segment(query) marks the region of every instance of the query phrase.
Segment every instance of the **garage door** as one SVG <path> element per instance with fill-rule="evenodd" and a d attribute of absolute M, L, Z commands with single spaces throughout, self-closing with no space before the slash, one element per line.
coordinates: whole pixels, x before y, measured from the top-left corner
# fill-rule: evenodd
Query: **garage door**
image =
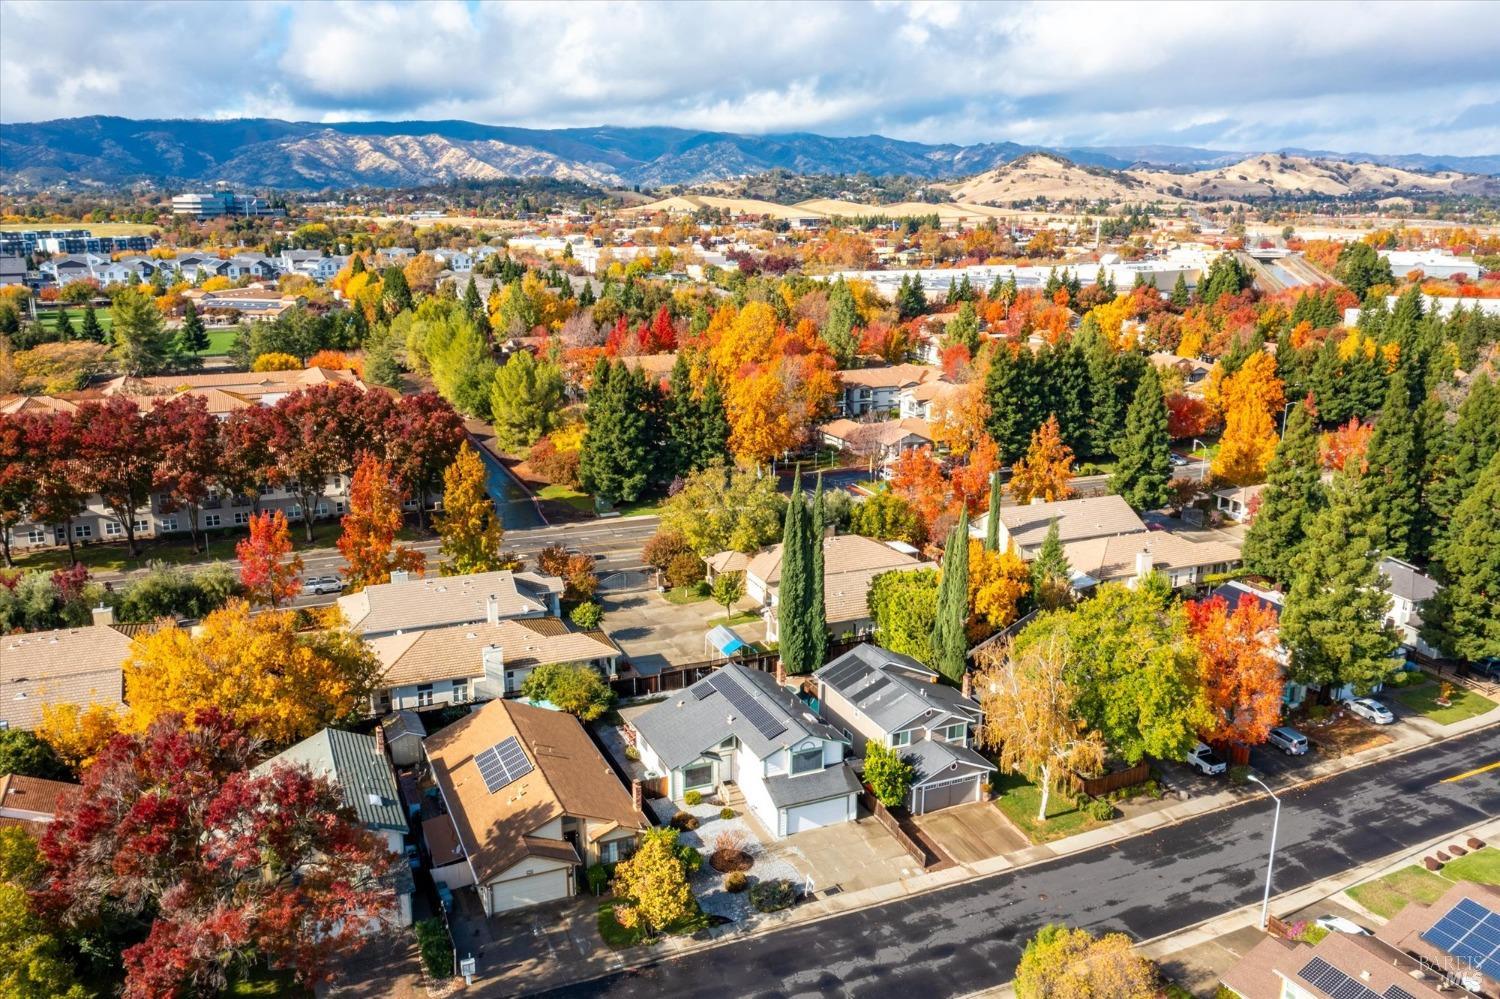
<path fill-rule="evenodd" d="M 807 830 L 840 823 L 847 821 L 848 813 L 847 796 L 792 807 L 786 810 L 786 830 L 788 835 Z"/>
<path fill-rule="evenodd" d="M 975 800 L 975 792 L 978 785 L 977 777 L 971 776 L 959 780 L 925 786 L 918 791 L 919 803 L 922 813 L 926 813 Z"/>
<path fill-rule="evenodd" d="M 491 884 L 492 912 L 496 913 L 543 902 L 565 898 L 569 896 L 568 872 L 564 869 L 549 871 L 523 878 Z"/>

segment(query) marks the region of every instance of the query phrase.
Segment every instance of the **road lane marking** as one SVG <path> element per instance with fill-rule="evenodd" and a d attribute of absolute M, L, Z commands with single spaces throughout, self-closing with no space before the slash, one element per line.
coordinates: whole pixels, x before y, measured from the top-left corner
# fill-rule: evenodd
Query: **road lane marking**
<path fill-rule="evenodd" d="M 1441 783 L 1450 783 L 1455 782 L 1493 770 L 1500 769 L 1500 761 L 1498 761 L 1469 771 L 1445 778 L 1439 781 Z"/>

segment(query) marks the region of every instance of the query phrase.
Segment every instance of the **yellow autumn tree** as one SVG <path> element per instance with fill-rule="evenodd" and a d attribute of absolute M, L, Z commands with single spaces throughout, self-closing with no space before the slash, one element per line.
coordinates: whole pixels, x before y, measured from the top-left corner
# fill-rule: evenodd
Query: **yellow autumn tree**
<path fill-rule="evenodd" d="M 1266 468 L 1274 454 L 1279 439 L 1276 432 L 1275 416 L 1285 405 L 1283 384 L 1276 374 L 1274 357 L 1258 351 L 1245 361 L 1237 371 L 1217 381 L 1216 392 L 1225 416 L 1225 430 L 1211 464 L 1211 474 L 1215 480 L 1236 485 L 1248 485 L 1264 481 Z"/>
<path fill-rule="evenodd" d="M 252 372 L 264 372 L 298 370 L 304 368 L 301 359 L 293 355 L 279 352 L 271 352 L 259 355 L 252 364 Z"/>
<path fill-rule="evenodd" d="M 988 551 L 979 539 L 971 539 L 969 546 L 969 607 L 973 617 L 989 631 L 997 630 L 1008 626 L 1016 620 L 1019 603 L 1030 592 L 1030 570 L 1024 559 L 1017 554 L 1013 545 L 1004 551 Z"/>
<path fill-rule="evenodd" d="M 80 705 L 70 702 L 42 705 L 42 716 L 34 734 L 47 744 L 61 760 L 76 769 L 87 767 L 121 726 L 122 717 L 115 709 L 101 704 Z"/>
<path fill-rule="evenodd" d="M 191 718 L 201 708 L 217 707 L 256 736 L 280 746 L 309 736 L 330 723 L 365 708 L 383 665 L 360 637 L 342 628 L 299 634 L 294 613 L 278 611 L 251 615 L 248 603 L 236 600 L 208 616 L 196 632 L 173 625 L 137 639 L 125 664 L 125 683 L 131 699 L 122 727 L 131 732 L 144 732 L 158 716 L 176 712 Z"/>
<path fill-rule="evenodd" d="M 1065 499 L 1073 495 L 1070 483 L 1074 454 L 1061 439 L 1058 421 L 1054 413 L 1032 435 L 1028 450 L 1023 458 L 1015 465 L 1010 487 L 1018 502 L 1025 504 L 1039 498 L 1048 502 Z"/>

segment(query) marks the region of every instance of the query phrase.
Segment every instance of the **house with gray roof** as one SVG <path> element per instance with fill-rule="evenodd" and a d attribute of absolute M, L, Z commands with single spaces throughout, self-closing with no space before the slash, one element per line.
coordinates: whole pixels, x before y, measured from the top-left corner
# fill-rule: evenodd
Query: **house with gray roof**
<path fill-rule="evenodd" d="M 641 760 L 650 774 L 669 778 L 668 797 L 680 801 L 690 790 L 709 795 L 732 786 L 743 795 L 748 810 L 772 835 L 779 838 L 810 829 L 854 820 L 860 784 L 853 770 L 844 761 L 846 745 L 840 732 L 817 717 L 797 695 L 772 675 L 732 662 L 629 722 Z"/>
<path fill-rule="evenodd" d="M 997 767 L 971 748 L 972 730 L 983 718 L 979 704 L 962 691 L 941 683 L 937 674 L 912 658 L 864 642 L 814 673 L 822 718 L 838 728 L 857 756 L 862 757 L 871 741 L 895 750 L 917 770 L 905 805 L 914 815 L 984 799 L 984 784 Z"/>
<path fill-rule="evenodd" d="M 406 836 L 409 830 L 406 811 L 401 799 L 395 776 L 380 737 L 330 728 L 325 729 L 292 746 L 258 766 L 254 773 L 265 774 L 278 767 L 304 767 L 314 775 L 329 778 L 341 788 L 346 805 L 355 812 L 364 828 L 384 840 L 389 850 L 399 856 L 404 854 Z M 412 918 L 412 895 L 415 889 L 409 868 L 404 864 L 399 867 L 393 888 L 397 896 L 399 925 L 410 925 Z"/>
<path fill-rule="evenodd" d="M 1378 568 L 1386 583 L 1385 590 L 1390 599 L 1390 608 L 1386 619 L 1398 632 L 1402 644 L 1427 656 L 1440 657 L 1443 653 L 1421 639 L 1420 632 L 1423 622 L 1421 614 L 1422 605 L 1438 593 L 1440 586 L 1436 581 L 1409 563 L 1387 556 L 1380 561 Z"/>

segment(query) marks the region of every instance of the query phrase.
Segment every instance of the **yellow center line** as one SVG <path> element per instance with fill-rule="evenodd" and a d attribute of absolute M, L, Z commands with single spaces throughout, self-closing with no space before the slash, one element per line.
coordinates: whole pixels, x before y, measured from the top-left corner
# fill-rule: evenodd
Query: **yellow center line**
<path fill-rule="evenodd" d="M 1500 769 L 1500 761 L 1462 773 L 1442 779 L 1439 783 L 1449 783 L 1459 781 L 1469 777 L 1484 773 L 1496 769 Z"/>

